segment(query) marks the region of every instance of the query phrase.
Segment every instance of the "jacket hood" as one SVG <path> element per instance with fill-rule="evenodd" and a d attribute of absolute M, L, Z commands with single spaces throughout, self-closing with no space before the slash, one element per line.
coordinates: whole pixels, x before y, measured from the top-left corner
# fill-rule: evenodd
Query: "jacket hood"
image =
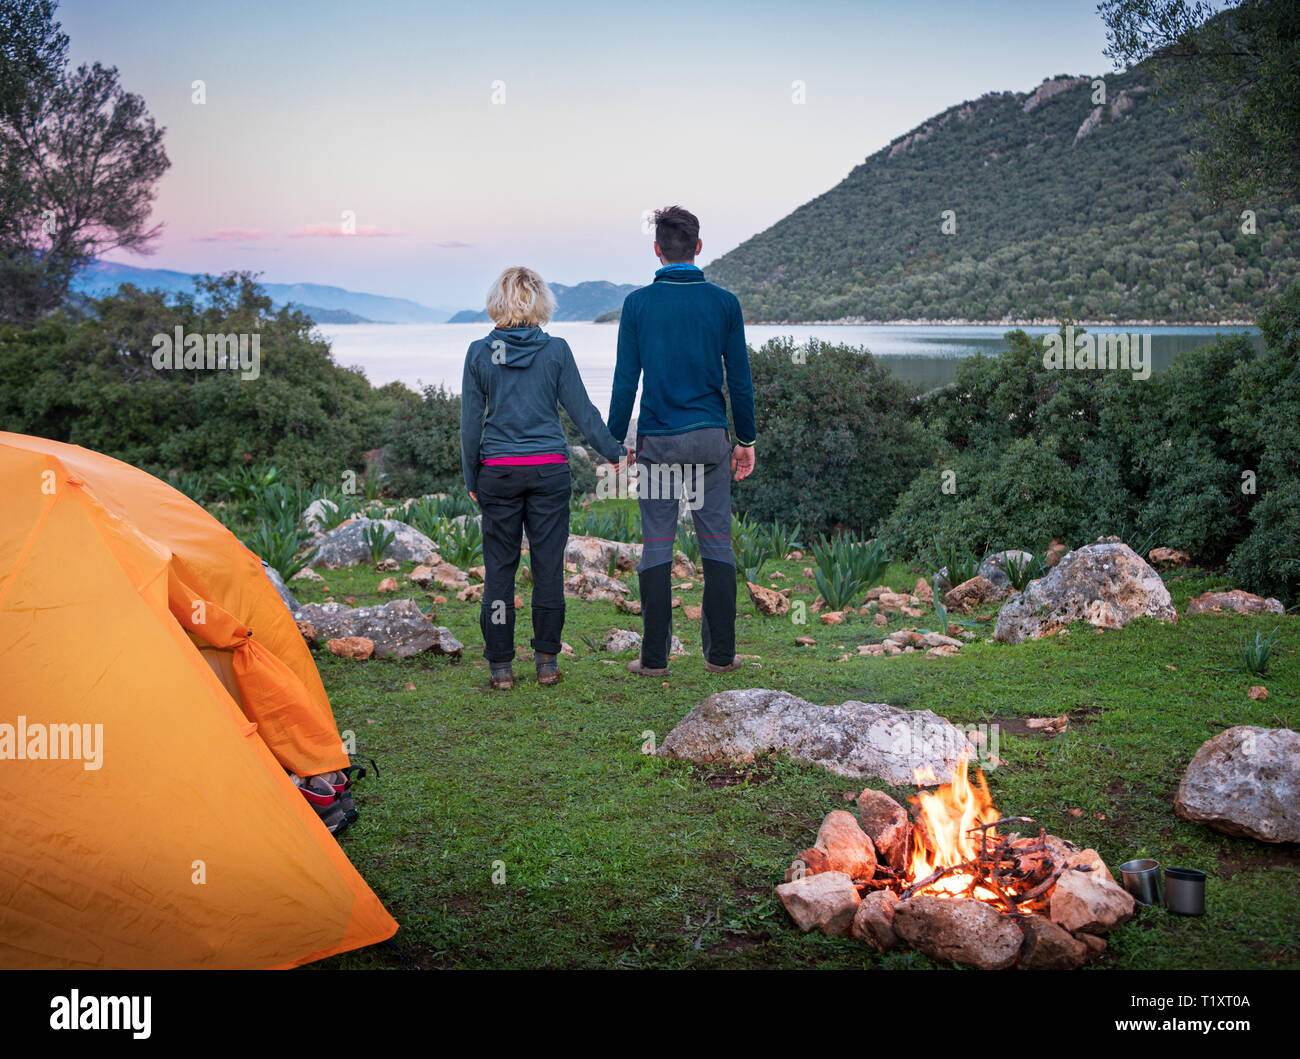
<path fill-rule="evenodd" d="M 496 328 L 485 338 L 489 348 L 489 355 L 493 357 L 495 363 L 504 363 L 507 367 L 518 368 L 527 368 L 534 360 L 538 352 L 546 346 L 551 338 L 539 327 L 534 326 L 525 328 Z"/>

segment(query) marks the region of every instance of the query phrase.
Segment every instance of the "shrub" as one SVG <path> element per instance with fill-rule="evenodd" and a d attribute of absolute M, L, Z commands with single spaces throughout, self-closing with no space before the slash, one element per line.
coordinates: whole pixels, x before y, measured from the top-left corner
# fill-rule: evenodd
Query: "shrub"
<path fill-rule="evenodd" d="M 460 438 L 461 398 L 440 385 L 424 387 L 422 400 L 399 406 L 389 441 L 384 448 L 384 462 L 391 490 L 397 495 L 415 496 L 446 491 L 457 485 L 463 487 Z"/>
<path fill-rule="evenodd" d="M 913 418 L 913 391 L 865 350 L 813 341 L 802 348 L 788 338 L 771 340 L 750 356 L 760 448 L 758 473 L 732 487 L 735 511 L 755 521 L 797 523 L 810 532 L 827 532 L 840 527 L 863 533 L 873 530 L 905 487 L 929 461 L 925 433 Z M 764 451 L 772 464 L 764 471 Z"/>

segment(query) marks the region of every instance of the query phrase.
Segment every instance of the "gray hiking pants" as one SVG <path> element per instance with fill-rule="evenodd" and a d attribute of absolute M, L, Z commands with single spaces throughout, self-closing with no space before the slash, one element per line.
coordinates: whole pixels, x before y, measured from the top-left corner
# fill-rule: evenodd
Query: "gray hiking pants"
<path fill-rule="evenodd" d="M 731 540 L 730 454 L 732 448 L 725 428 L 706 428 L 677 435 L 639 436 L 637 452 L 639 502 L 644 549 L 638 569 L 639 573 L 672 561 L 680 508 L 684 500 L 693 520 L 702 558 L 735 566 Z"/>

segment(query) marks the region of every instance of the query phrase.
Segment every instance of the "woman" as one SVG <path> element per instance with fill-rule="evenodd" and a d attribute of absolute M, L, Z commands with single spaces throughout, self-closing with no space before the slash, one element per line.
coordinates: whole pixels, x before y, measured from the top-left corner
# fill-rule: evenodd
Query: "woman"
<path fill-rule="evenodd" d="M 562 405 L 595 450 L 612 463 L 625 455 L 589 399 L 568 344 L 541 331 L 555 310 L 554 296 L 538 274 L 524 267 L 507 268 L 489 289 L 486 310 L 497 327 L 468 348 L 462 383 L 461 437 L 463 480 L 482 512 L 485 580 L 480 619 L 493 689 L 513 688 L 515 574 L 520 561 L 521 527 L 528 535 L 532 581 L 533 647 L 539 683 L 551 686 L 560 680 L 558 662 L 564 618 L 563 559 L 568 536 L 571 484 L 566 444 L 556 405 Z"/>

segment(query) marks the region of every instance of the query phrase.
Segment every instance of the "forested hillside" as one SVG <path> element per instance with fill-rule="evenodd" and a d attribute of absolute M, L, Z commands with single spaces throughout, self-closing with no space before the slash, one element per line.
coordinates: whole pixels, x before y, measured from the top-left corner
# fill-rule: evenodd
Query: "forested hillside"
<path fill-rule="evenodd" d="M 1103 103 L 1098 78 L 1054 77 L 1030 93 L 997 93 L 953 107 L 867 158 L 844 181 L 706 267 L 707 276 L 739 294 L 748 319 L 756 321 L 847 320 L 1055 321 L 1067 316 L 1086 321 L 1224 321 L 1249 318 L 1300 272 L 1300 207 L 1295 202 L 1253 205 L 1253 225 L 1239 204 L 1210 209 L 1181 184 L 1193 169 L 1192 117 L 1153 89 L 1143 68 L 1105 76 Z"/>

